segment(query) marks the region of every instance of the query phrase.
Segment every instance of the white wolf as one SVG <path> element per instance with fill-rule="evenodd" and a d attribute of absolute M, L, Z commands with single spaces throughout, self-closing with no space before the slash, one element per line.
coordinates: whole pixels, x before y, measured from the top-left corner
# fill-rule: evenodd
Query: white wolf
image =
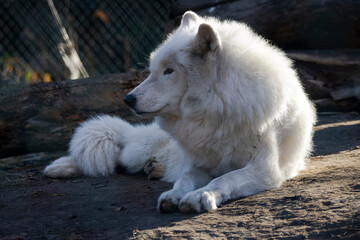
<path fill-rule="evenodd" d="M 313 105 L 306 96 L 291 62 L 284 53 L 253 32 L 247 25 L 233 21 L 219 21 L 214 18 L 200 17 L 192 12 L 185 12 L 180 27 L 169 36 L 150 56 L 150 74 L 146 80 L 127 95 L 124 100 L 138 115 L 156 116 L 154 124 L 146 126 L 132 126 L 120 119 L 106 116 L 88 121 L 77 130 L 70 145 L 70 155 L 54 162 L 45 169 L 45 174 L 52 177 L 66 177 L 81 173 L 89 175 L 106 175 L 113 172 L 117 164 L 124 166 L 131 172 L 137 172 L 145 167 L 149 173 L 159 177 L 166 181 L 176 181 L 172 190 L 163 193 L 158 200 L 158 211 L 165 212 L 180 210 L 184 212 L 197 212 L 213 210 L 228 200 L 251 195 L 280 186 L 285 180 L 295 176 L 305 166 L 305 160 L 312 148 L 313 126 L 316 120 L 316 115 Z M 147 159 L 152 159 L 146 168 Z"/>

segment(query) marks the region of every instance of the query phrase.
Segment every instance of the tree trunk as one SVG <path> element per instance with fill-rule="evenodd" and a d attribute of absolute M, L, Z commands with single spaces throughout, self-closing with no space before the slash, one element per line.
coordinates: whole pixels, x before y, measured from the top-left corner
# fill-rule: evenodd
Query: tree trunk
<path fill-rule="evenodd" d="M 74 130 L 80 122 L 101 113 L 119 116 L 131 122 L 138 122 L 139 120 L 123 102 L 123 97 L 132 89 L 145 79 L 147 72 L 128 73 L 108 75 L 86 79 L 27 85 L 11 85 L 0 87 L 0 158 L 4 157 L 36 152 L 59 150 L 65 150 Z M 294 60 L 295 65 L 306 91 L 317 105 L 319 111 L 347 111 L 360 110 L 359 100 L 360 96 L 360 50 L 344 51 L 327 51 L 294 51 L 288 52 L 288 56 Z"/>
<path fill-rule="evenodd" d="M 360 50 L 298 50 L 296 51 L 288 51 L 287 53 L 290 58 L 294 60 L 295 66 L 306 91 L 309 95 L 316 105 L 319 111 L 360 111 Z"/>
<path fill-rule="evenodd" d="M 178 0 L 173 9 L 166 27 L 166 31 L 169 32 L 179 25 L 183 13 L 188 10 L 192 10 L 201 15 L 211 16 L 215 16 L 221 19 L 229 19 L 244 22 L 251 26 L 255 31 L 280 47 L 287 49 L 321 49 L 344 48 L 360 48 L 360 1 L 356 0 L 293 0 L 289 1 L 269 0 L 248 0 L 228 1 L 224 0 L 216 1 L 206 1 Z"/>
<path fill-rule="evenodd" d="M 108 75 L 86 79 L 82 79 L 74 81 L 63 81 L 26 85 L 10 85 L 0 88 L 0 158 L 34 152 L 58 150 L 66 149 L 67 146 L 74 129 L 78 126 L 80 122 L 98 114 L 115 114 L 131 122 L 138 121 L 127 106 L 123 102 L 123 97 L 132 89 L 145 79 L 147 72 L 129 73 Z"/>

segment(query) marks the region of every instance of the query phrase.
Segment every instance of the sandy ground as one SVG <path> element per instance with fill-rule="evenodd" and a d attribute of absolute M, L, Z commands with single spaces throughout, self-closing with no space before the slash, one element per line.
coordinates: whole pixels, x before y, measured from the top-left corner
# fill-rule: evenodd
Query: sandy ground
<path fill-rule="evenodd" d="M 157 198 L 161 192 L 171 188 L 171 184 L 157 181 L 148 181 L 144 175 L 133 176 L 120 173 L 114 176 L 101 178 L 80 177 L 66 180 L 56 180 L 45 178 L 41 172 L 44 166 L 56 157 L 61 156 L 63 152 L 32 154 L 15 158 L 0 159 L 0 239 L 138 239 L 309 239 L 360 239 L 360 117 L 355 114 L 323 114 L 319 116 L 319 121 L 314 139 L 315 143 L 315 154 L 309 161 L 307 170 L 277 189 L 226 203 L 217 210 L 209 213 L 187 215 L 179 213 L 171 214 L 159 214 L 155 209 Z"/>

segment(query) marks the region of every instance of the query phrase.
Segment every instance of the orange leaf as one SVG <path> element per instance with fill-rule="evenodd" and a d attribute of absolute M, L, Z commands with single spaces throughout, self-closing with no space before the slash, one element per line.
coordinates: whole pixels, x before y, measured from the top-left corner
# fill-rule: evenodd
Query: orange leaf
<path fill-rule="evenodd" d="M 45 73 L 43 76 L 43 82 L 47 83 L 50 82 L 51 82 L 51 75 L 49 73 Z"/>
<path fill-rule="evenodd" d="M 96 10 L 94 15 L 102 21 L 107 24 L 109 21 L 109 17 L 104 11 L 100 10 Z"/>

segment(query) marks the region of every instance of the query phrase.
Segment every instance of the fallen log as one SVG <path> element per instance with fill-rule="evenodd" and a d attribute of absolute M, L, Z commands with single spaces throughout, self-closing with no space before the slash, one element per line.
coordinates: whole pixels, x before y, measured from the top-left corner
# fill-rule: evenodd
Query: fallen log
<path fill-rule="evenodd" d="M 0 88 L 0 158 L 30 153 L 46 151 L 65 150 L 75 128 L 83 121 L 97 114 L 106 114 L 117 115 L 131 122 L 137 122 L 140 120 L 135 117 L 123 102 L 123 97 L 146 77 L 147 72 L 133 72 L 135 73 L 114 74 L 85 79 L 26 85 L 6 85 Z M 340 50 L 324 51 L 290 51 L 287 55 L 293 59 L 306 91 L 314 101 L 319 111 L 349 111 L 360 110 L 359 98 L 360 72 L 360 50 L 346 51 Z"/>
<path fill-rule="evenodd" d="M 128 73 L 108 75 L 73 81 L 61 81 L 49 83 L 43 83 L 27 85 L 9 85 L 0 88 L 0 158 L 29 153 L 45 151 L 65 150 L 74 129 L 83 121 L 95 115 L 104 113 L 105 114 L 117 115 L 131 122 L 138 121 L 123 102 L 123 97 L 146 77 L 147 72 Z"/>
<path fill-rule="evenodd" d="M 297 50 L 295 51 L 287 51 L 287 55 L 294 60 L 294 65 L 298 72 L 306 91 L 315 103 L 319 111 L 360 111 L 360 50 Z"/>
<path fill-rule="evenodd" d="M 360 19 L 359 15 L 360 9 L 360 1 L 356 0 L 350 0 L 346 1 L 340 0 L 309 0 L 305 1 L 299 0 L 288 1 L 268 0 L 244 0 L 232 1 L 222 0 L 218 1 L 212 0 L 208 1 L 178 0 L 174 6 L 166 26 L 166 31 L 170 32 L 179 25 L 183 13 L 188 10 L 192 10 L 201 15 L 214 16 L 224 19 L 229 19 L 244 22 L 250 26 L 257 32 L 277 45 L 285 49 L 322 49 L 345 48 L 360 48 Z"/>

